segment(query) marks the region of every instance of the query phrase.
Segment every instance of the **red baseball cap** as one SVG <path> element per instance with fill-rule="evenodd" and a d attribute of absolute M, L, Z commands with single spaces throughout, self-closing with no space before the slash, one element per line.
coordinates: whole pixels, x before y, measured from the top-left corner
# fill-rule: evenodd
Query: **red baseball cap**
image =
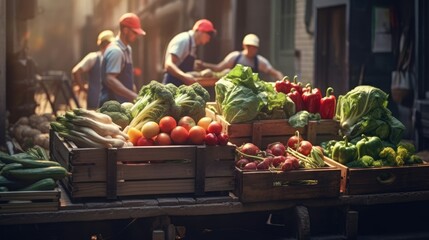
<path fill-rule="evenodd" d="M 136 14 L 132 13 L 126 13 L 122 15 L 120 19 L 120 25 L 131 29 L 136 33 L 140 35 L 146 35 L 145 31 L 141 28 L 140 19 Z"/>
<path fill-rule="evenodd" d="M 212 33 L 216 34 L 217 32 L 217 31 L 214 27 L 211 21 L 210 21 L 206 19 L 200 19 L 194 24 L 193 29 L 194 31 L 198 30 L 199 31 L 210 33 Z"/>

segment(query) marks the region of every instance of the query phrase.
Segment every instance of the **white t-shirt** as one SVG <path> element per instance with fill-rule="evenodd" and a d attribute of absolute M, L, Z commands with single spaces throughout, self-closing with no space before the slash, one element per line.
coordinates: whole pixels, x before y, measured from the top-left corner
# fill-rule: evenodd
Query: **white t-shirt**
<path fill-rule="evenodd" d="M 258 61 L 258 72 L 261 73 L 267 73 L 273 68 L 272 66 L 266 58 L 260 55 L 257 55 Z M 232 69 L 234 66 L 234 62 L 241 52 L 239 51 L 235 51 L 230 53 L 225 57 L 223 61 L 227 63 L 228 68 Z M 255 59 L 253 58 L 249 58 L 243 54 L 242 55 L 236 64 L 240 64 L 254 68 L 255 63 Z"/>
<path fill-rule="evenodd" d="M 101 52 L 99 51 L 95 52 L 91 52 L 86 55 L 74 68 L 76 70 L 80 68 L 83 72 L 87 72 L 91 69 L 92 69 L 95 63 L 96 63 L 97 57 L 101 55 Z"/>
<path fill-rule="evenodd" d="M 178 57 L 179 61 L 176 65 L 180 65 L 183 61 L 189 54 L 195 57 L 196 57 L 196 46 L 194 38 L 194 31 L 192 30 L 188 30 L 190 31 L 180 33 L 174 37 L 173 38 L 169 43 L 166 51 L 165 60 L 169 54 L 173 54 Z M 190 48 L 189 43 L 191 43 L 191 47 Z"/>

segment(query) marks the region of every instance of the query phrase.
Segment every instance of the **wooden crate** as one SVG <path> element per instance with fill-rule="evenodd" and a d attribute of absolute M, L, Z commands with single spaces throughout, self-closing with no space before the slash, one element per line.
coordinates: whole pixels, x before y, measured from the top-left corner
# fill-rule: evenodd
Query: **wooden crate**
<path fill-rule="evenodd" d="M 341 192 L 345 194 L 352 195 L 364 194 L 383 193 L 429 190 L 429 163 L 408 166 L 394 167 L 362 168 L 349 168 L 342 164 L 326 157 L 325 161 L 330 164 L 335 166 L 341 169 Z"/>
<path fill-rule="evenodd" d="M 63 180 L 63 184 L 72 199 L 92 197 L 105 197 L 109 199 L 116 199 L 117 197 L 151 195 L 176 194 L 191 194 L 202 195 L 209 192 L 217 192 L 234 190 L 234 157 L 235 145 L 223 146 L 185 145 L 157 146 L 101 149 L 91 148 L 77 148 L 72 142 L 64 141 L 55 132 L 51 132 L 51 151 L 52 158 L 61 163 L 73 175 Z"/>
<path fill-rule="evenodd" d="M 0 213 L 28 212 L 53 211 L 59 210 L 60 204 L 60 200 L 61 192 L 58 188 L 50 191 L 18 191 L 0 192 Z"/>
<path fill-rule="evenodd" d="M 328 166 L 323 168 L 311 169 L 301 169 L 284 172 L 280 171 L 246 171 L 236 168 L 236 188 L 235 193 L 243 203 L 288 200 L 338 197 L 340 192 L 340 183 L 341 173 L 340 169 L 333 166 Z"/>
<path fill-rule="evenodd" d="M 294 135 L 296 131 L 299 131 L 303 138 L 314 144 L 319 144 L 324 141 L 332 140 L 333 139 L 337 140 L 340 138 L 338 133 L 340 126 L 339 121 L 325 119 L 317 121 L 310 121 L 305 127 L 299 128 L 295 128 L 290 125 L 287 119 L 265 120 L 259 120 L 243 123 L 232 124 L 226 121 L 222 115 L 217 114 L 217 112 L 210 109 L 206 109 L 206 115 L 216 120 L 221 123 L 223 127 L 223 131 L 229 134 L 230 142 L 239 146 L 244 143 L 251 142 L 264 149 L 269 144 L 275 142 L 281 142 L 286 143 L 289 138 Z M 211 102 L 206 105 L 216 109 L 217 109 L 216 103 Z"/>

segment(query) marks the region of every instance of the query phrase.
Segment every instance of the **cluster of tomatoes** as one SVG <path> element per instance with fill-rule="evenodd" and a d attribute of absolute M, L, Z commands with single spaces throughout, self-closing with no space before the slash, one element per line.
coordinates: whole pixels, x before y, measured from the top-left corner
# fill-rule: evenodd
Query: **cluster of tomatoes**
<path fill-rule="evenodd" d="M 159 122 L 151 121 L 145 123 L 140 130 L 136 128 L 129 128 L 127 133 L 131 142 L 136 146 L 170 145 L 176 145 L 193 144 L 198 145 L 205 144 L 210 146 L 217 145 L 227 145 L 229 138 L 227 134 L 222 132 L 222 125 L 218 122 L 209 117 L 203 117 L 196 122 L 194 119 L 188 116 L 184 116 L 177 121 L 171 116 L 162 117 Z"/>

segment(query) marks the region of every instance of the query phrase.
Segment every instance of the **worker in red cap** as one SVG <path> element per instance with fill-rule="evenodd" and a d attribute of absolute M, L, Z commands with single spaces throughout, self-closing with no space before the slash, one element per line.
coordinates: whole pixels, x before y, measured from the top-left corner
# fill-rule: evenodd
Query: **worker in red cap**
<path fill-rule="evenodd" d="M 121 103 L 124 102 L 132 102 L 137 96 L 134 83 L 133 73 L 132 50 L 130 44 L 136 41 L 138 37 L 146 34 L 144 30 L 142 29 L 139 17 L 133 13 L 126 13 L 119 19 L 120 31 L 115 40 L 109 45 L 105 51 L 102 66 L 102 90 L 100 98 L 100 106 L 105 102 L 109 100 L 115 100 Z"/>
<path fill-rule="evenodd" d="M 214 64 L 203 62 L 199 60 L 196 64 L 198 68 L 205 69 L 210 69 L 216 72 L 221 72 L 227 69 L 231 69 L 237 64 L 251 67 L 254 73 L 263 73 L 268 75 L 274 80 L 278 80 L 284 77 L 283 73 L 273 67 L 269 61 L 264 57 L 258 54 L 259 44 L 259 39 L 257 35 L 251 33 L 246 35 L 243 39 L 242 44 L 243 49 L 240 51 L 234 51 L 230 53 L 218 64 Z"/>
<path fill-rule="evenodd" d="M 172 83 L 178 86 L 183 84 L 190 85 L 196 81 L 192 75 L 188 73 L 194 70 L 194 64 L 196 56 L 196 47 L 200 45 L 206 45 L 217 32 L 212 23 L 212 22 L 206 19 L 201 19 L 196 22 L 191 30 L 180 33 L 174 37 L 169 43 L 166 51 L 164 67 L 165 72 L 163 82 L 165 84 Z"/>

